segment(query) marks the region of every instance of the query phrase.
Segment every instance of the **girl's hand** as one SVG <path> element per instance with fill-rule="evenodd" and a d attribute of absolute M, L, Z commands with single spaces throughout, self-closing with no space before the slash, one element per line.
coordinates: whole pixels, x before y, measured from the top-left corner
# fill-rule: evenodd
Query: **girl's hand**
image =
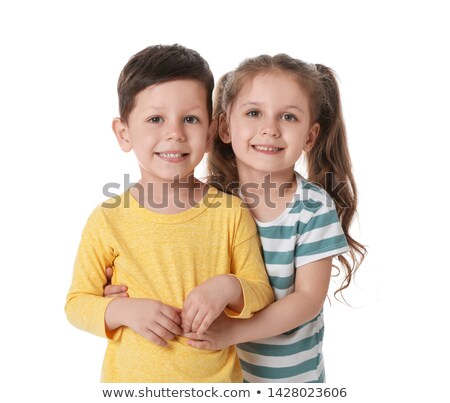
<path fill-rule="evenodd" d="M 228 305 L 232 304 L 236 301 L 242 300 L 242 293 L 240 284 L 238 280 L 232 276 L 228 275 L 219 275 L 208 280 L 191 290 L 184 302 L 181 316 L 182 320 L 182 327 L 185 332 L 204 333 L 215 319 L 221 314 Z"/>
<path fill-rule="evenodd" d="M 207 331 L 201 334 L 192 332 L 188 333 L 184 333 L 181 335 L 189 339 L 187 344 L 197 348 L 209 350 L 222 350 L 234 344 L 234 336 L 235 332 L 238 332 L 239 325 L 241 320 L 228 317 L 226 314 L 221 314 L 209 327 Z"/>
<path fill-rule="evenodd" d="M 107 282 L 103 290 L 103 296 L 106 297 L 112 298 L 121 297 L 129 297 L 128 293 L 127 292 L 127 286 L 123 285 L 112 285 L 111 282 L 112 277 L 113 273 L 113 269 L 111 267 L 107 267 L 105 272 L 106 274 Z"/>
<path fill-rule="evenodd" d="M 181 322 L 180 314 L 181 309 L 167 305 L 159 301 L 150 299 L 130 298 L 117 298 L 110 303 L 107 308 L 105 314 L 105 323 L 108 330 L 113 330 L 121 326 L 127 326 L 150 341 L 160 346 L 167 346 L 166 340 L 171 340 L 182 333 L 180 326 Z"/>

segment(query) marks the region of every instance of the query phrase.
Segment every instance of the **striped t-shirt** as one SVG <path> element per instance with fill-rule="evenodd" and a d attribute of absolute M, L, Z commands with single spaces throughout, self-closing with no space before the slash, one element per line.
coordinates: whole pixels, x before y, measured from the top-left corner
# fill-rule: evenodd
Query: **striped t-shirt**
<path fill-rule="evenodd" d="M 323 258 L 338 255 L 348 251 L 348 244 L 342 230 L 332 198 L 321 188 L 308 182 L 296 173 L 297 188 L 293 201 L 283 213 L 273 221 L 264 223 L 256 221 L 262 245 L 266 267 L 276 300 L 280 299 L 294 291 L 296 269 L 304 265 Z M 238 345 L 238 351 L 245 382 L 325 382 L 325 374 L 322 350 L 322 342 L 324 329 L 323 312 L 309 322 L 280 335 Z"/>

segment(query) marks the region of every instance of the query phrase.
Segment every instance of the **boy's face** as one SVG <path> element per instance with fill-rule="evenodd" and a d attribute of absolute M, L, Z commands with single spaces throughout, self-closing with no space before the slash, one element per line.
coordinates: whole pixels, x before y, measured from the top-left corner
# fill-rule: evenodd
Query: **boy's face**
<path fill-rule="evenodd" d="M 133 150 L 139 162 L 143 182 L 168 182 L 177 177 L 182 180 L 193 174 L 195 168 L 201 160 L 205 153 L 208 139 L 209 119 L 206 102 L 206 89 L 202 83 L 193 79 L 177 79 L 148 87 L 139 93 L 135 98 L 134 106 L 126 124 L 117 117 L 113 122 L 113 128 L 122 150 L 127 152 Z"/>

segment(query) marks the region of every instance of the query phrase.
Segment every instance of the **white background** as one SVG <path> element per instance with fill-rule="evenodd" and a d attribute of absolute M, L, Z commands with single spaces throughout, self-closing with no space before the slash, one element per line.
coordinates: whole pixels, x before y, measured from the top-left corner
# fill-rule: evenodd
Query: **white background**
<path fill-rule="evenodd" d="M 325 357 L 329 384 L 347 387 L 359 401 L 370 402 L 397 397 L 426 399 L 433 402 L 446 401 L 449 352 L 448 310 L 449 262 L 445 251 L 449 248 L 448 157 L 450 75 L 448 12 L 444 12 L 443 1 L 410 2 L 304 1 L 130 1 L 78 2 L 24 1 L 0 3 L 1 184 L 0 212 L 1 244 L 0 340 L 1 394 L 11 401 L 60 397 L 64 401 L 98 381 L 106 341 L 73 328 L 65 319 L 64 306 L 81 230 L 92 208 L 103 199 L 102 186 L 108 182 L 123 183 L 123 173 L 130 173 L 133 180 L 138 179 L 134 156 L 121 153 L 111 131 L 111 119 L 117 115 L 116 83 L 120 71 L 130 56 L 148 45 L 178 43 L 194 49 L 208 60 L 216 78 L 247 57 L 284 52 L 303 60 L 330 65 L 339 75 L 350 148 L 360 195 L 359 220 L 354 227 L 354 236 L 368 246 L 369 254 L 346 297 L 353 309 L 332 299 L 326 306 Z M 88 402 L 100 398 L 87 395 Z"/>

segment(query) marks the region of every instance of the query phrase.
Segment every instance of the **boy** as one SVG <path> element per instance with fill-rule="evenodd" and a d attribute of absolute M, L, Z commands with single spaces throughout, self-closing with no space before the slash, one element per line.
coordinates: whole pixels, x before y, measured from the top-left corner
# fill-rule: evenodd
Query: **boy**
<path fill-rule="evenodd" d="M 200 182 L 193 175 L 195 166 L 200 162 L 206 149 L 211 121 L 213 77 L 205 60 L 196 52 L 178 45 L 148 47 L 132 57 L 121 72 L 118 84 L 120 117 L 113 120 L 113 129 L 121 149 L 126 152 L 133 150 L 140 166 L 141 178 L 138 184 L 116 198 L 108 200 L 93 211 L 84 229 L 75 263 L 72 285 L 67 297 L 66 312 L 69 321 L 76 327 L 109 339 L 102 370 L 102 382 L 242 382 L 242 376 L 234 347 L 215 352 L 206 352 L 189 346 L 181 335 L 183 331 L 204 331 L 221 312 L 237 318 L 246 318 L 274 301 L 261 256 L 255 225 L 248 211 L 241 207 L 240 201 Z M 114 268 L 113 283 L 127 284 L 130 298 L 103 298 L 103 287 L 106 281 L 104 270 L 108 265 Z"/>

